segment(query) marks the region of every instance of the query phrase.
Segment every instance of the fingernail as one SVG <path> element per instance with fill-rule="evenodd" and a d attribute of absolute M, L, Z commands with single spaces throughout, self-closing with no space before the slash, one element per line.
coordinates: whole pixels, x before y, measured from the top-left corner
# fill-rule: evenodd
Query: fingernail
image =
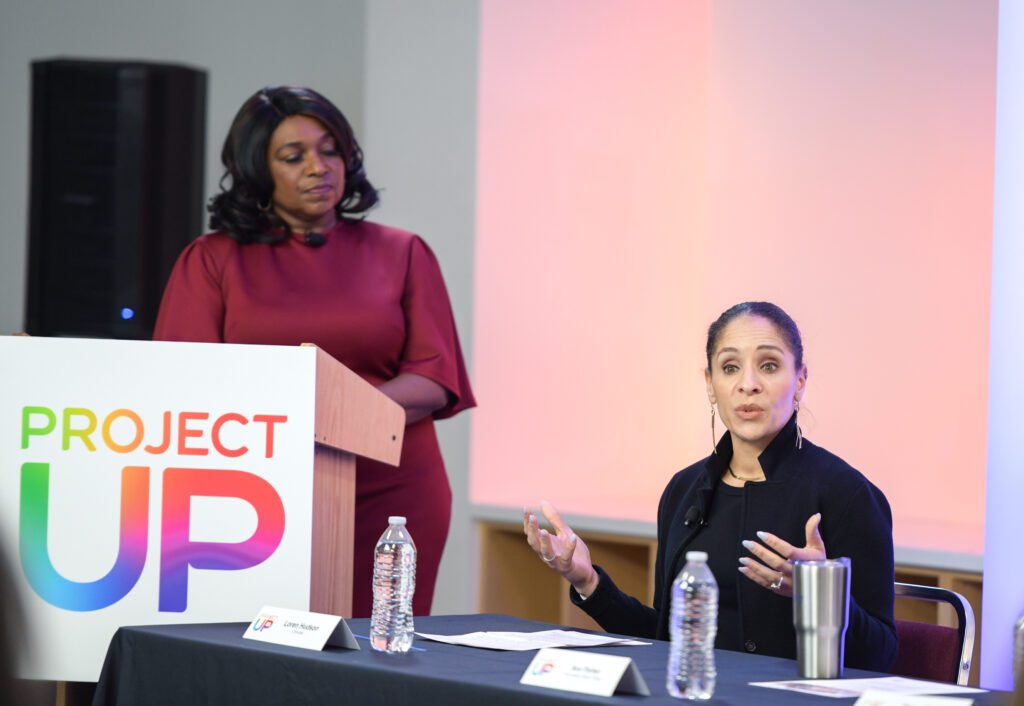
<path fill-rule="evenodd" d="M 576 542 L 577 540 L 577 536 L 574 534 L 572 534 L 570 538 L 571 543 L 572 542 Z"/>
<path fill-rule="evenodd" d="M 746 549 L 751 550 L 756 546 L 754 542 L 750 540 L 744 540 L 743 539 L 742 544 Z"/>
<path fill-rule="evenodd" d="M 746 567 L 741 566 L 738 569 L 739 572 L 745 575 L 747 574 L 748 570 Z"/>
<path fill-rule="evenodd" d="M 739 560 L 740 564 L 744 565 L 745 566 L 749 564 L 751 560 L 746 557 L 740 557 Z"/>
<path fill-rule="evenodd" d="M 762 541 L 767 541 L 768 537 L 768 533 L 761 531 L 757 531 L 756 534 Z"/>

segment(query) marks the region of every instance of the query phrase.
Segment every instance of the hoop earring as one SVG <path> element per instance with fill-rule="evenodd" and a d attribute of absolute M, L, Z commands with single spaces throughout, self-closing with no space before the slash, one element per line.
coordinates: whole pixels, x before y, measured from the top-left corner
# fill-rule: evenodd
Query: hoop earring
<path fill-rule="evenodd" d="M 265 205 L 260 201 L 258 199 L 256 204 L 259 211 L 263 213 L 269 213 L 272 208 L 272 200 L 268 199 Z"/>
<path fill-rule="evenodd" d="M 713 454 L 717 454 L 717 449 L 715 427 L 715 421 L 716 413 L 714 404 L 711 404 L 710 408 L 711 420 L 711 433 Z"/>
<path fill-rule="evenodd" d="M 796 447 L 798 450 L 802 449 L 802 440 L 803 438 L 802 431 L 799 424 L 798 418 L 800 406 L 799 405 L 799 401 L 795 400 L 794 403 L 794 415 L 796 419 L 796 432 L 797 436 L 796 443 Z"/>

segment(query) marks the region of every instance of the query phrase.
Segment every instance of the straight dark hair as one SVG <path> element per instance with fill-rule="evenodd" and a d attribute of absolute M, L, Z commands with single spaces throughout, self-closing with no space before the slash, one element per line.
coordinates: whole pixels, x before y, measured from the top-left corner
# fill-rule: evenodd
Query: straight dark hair
<path fill-rule="evenodd" d="M 803 347 L 801 334 L 794 320 L 782 309 L 773 303 L 760 301 L 753 301 L 736 304 L 725 311 L 711 324 L 708 330 L 706 346 L 707 369 L 710 373 L 712 366 L 712 357 L 720 335 L 726 326 L 737 317 L 745 315 L 761 317 L 771 322 L 785 340 L 794 355 L 796 368 L 799 371 L 803 365 Z"/>
<path fill-rule="evenodd" d="M 267 151 L 271 136 L 285 118 L 297 115 L 308 116 L 321 122 L 334 137 L 345 167 L 345 187 L 341 198 L 334 209 L 339 220 L 358 221 L 379 201 L 379 194 L 366 177 L 363 162 L 363 155 L 348 121 L 337 107 L 322 95 L 308 88 L 289 86 L 263 88 L 248 99 L 235 116 L 223 147 L 221 157 L 226 172 L 220 180 L 221 192 L 212 198 L 208 206 L 210 229 L 223 231 L 240 242 L 279 242 L 289 237 L 291 229 L 270 207 L 275 184 L 268 165 Z"/>

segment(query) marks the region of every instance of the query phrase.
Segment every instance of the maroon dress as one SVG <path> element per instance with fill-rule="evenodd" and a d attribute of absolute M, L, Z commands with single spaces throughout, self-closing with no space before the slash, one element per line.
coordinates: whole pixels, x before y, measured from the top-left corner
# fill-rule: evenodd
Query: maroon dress
<path fill-rule="evenodd" d="M 448 390 L 448 405 L 407 428 L 399 468 L 364 459 L 358 459 L 354 554 L 353 617 L 368 617 L 371 611 L 373 550 L 391 515 L 405 515 L 418 552 L 414 614 L 429 614 L 439 564 L 449 528 L 452 495 L 434 430 L 434 419 L 447 417 L 475 405 L 443 279 L 435 256 L 418 235 L 364 221 L 356 224 L 340 223 L 325 233 L 326 243 L 312 248 L 296 236 L 278 244 L 240 244 L 223 233 L 205 234 L 189 245 L 179 257 L 164 293 L 154 335 L 155 340 L 293 345 L 312 341 L 372 384 L 378 385 L 403 373 L 413 373 L 434 381 Z"/>

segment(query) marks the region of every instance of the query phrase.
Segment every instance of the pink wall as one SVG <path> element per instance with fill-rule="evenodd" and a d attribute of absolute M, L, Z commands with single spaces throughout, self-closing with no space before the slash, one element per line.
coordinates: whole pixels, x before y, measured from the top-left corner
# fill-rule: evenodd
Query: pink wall
<path fill-rule="evenodd" d="M 481 15 L 475 380 L 481 403 L 473 422 L 471 482 L 472 502 L 516 507 L 545 497 L 572 513 L 651 521 L 668 476 L 709 452 L 708 408 L 702 381 L 704 330 L 732 302 L 755 298 L 777 301 L 802 324 L 811 374 L 803 421 L 808 437 L 842 455 L 884 488 L 895 511 L 897 545 L 981 553 L 983 528 L 996 14 L 994 1 L 820 3 L 811 1 L 627 2 L 485 2 Z"/>

